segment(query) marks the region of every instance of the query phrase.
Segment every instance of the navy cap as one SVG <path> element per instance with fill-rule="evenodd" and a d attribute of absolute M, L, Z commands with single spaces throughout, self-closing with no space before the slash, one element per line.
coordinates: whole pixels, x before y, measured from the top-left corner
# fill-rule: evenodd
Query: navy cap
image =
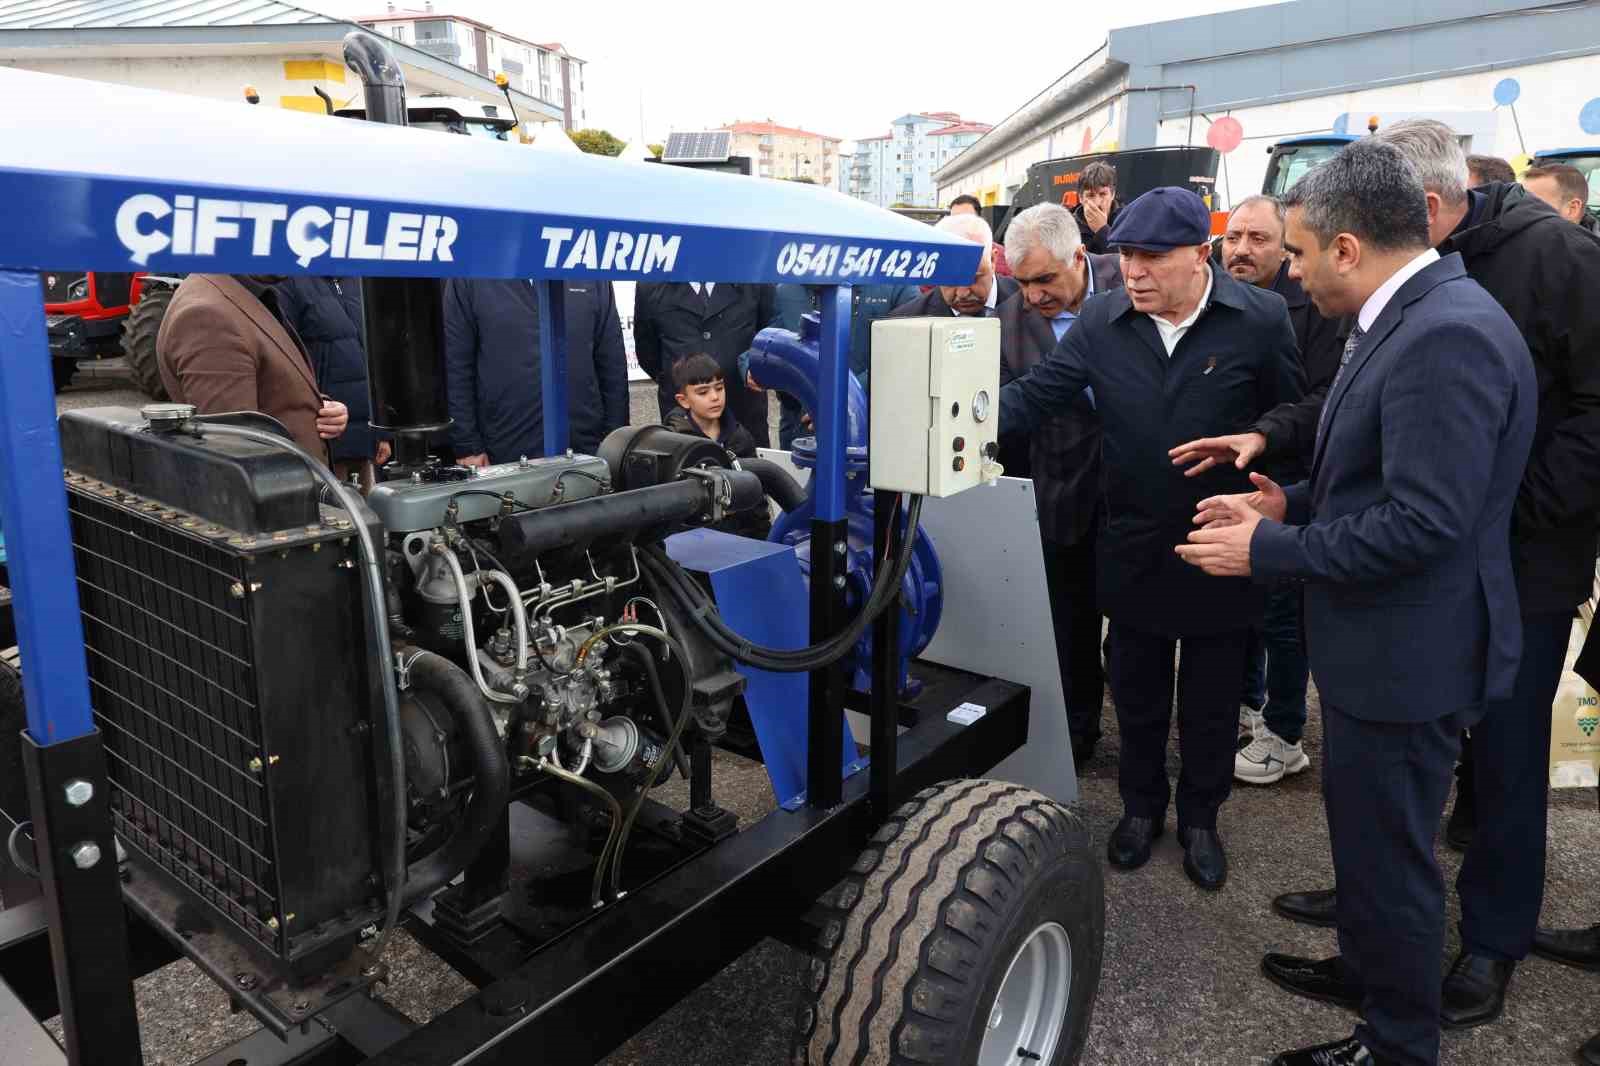
<path fill-rule="evenodd" d="M 1205 245 L 1211 238 L 1211 215 L 1200 196 L 1186 188 L 1170 186 L 1157 188 L 1144 193 L 1120 211 L 1106 239 L 1107 246 L 1163 251 L 1179 247 Z"/>

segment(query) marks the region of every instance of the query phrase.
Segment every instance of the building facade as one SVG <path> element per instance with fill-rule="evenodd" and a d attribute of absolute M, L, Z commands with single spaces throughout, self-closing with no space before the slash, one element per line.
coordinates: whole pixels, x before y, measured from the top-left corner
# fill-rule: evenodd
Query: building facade
<path fill-rule="evenodd" d="M 734 122 L 721 128 L 732 133 L 730 155 L 749 157 L 753 162 L 754 174 L 761 177 L 790 179 L 805 178 L 819 185 L 836 187 L 841 173 L 839 157 L 841 139 L 773 123 L 770 119 L 763 122 Z"/>
<path fill-rule="evenodd" d="M 561 111 L 564 128 L 569 131 L 586 126 L 584 75 L 585 61 L 569 54 L 560 43 L 538 44 L 503 32 L 474 19 L 434 11 L 430 1 L 420 10 L 389 6 L 385 13 L 356 20 L 362 25 L 401 44 L 414 47 L 488 77 L 504 72 L 515 90 L 553 104 Z"/>
<path fill-rule="evenodd" d="M 991 129 L 989 125 L 966 121 L 954 112 L 911 113 L 895 119 L 888 134 L 856 140 L 848 188 L 851 195 L 882 207 L 901 206 L 933 207 L 943 203 L 933 174 L 956 158 Z"/>
<path fill-rule="evenodd" d="M 315 90 L 327 92 L 337 108 L 364 106 L 362 85 L 343 63 L 343 39 L 357 25 L 275 0 L 261 0 L 242 9 L 238 4 L 198 9 L 186 0 L 159 0 L 130 13 L 113 4 L 79 5 L 68 11 L 42 9 L 25 17 L 0 18 L 0 63 L 28 70 L 243 103 L 244 86 L 255 87 L 262 104 L 324 115 L 325 107 Z M 395 39 L 390 46 L 404 73 L 411 98 L 432 94 L 464 98 L 505 108 L 505 97 L 490 76 Z M 513 85 L 513 100 L 524 122 L 546 124 L 562 120 L 564 110 Z"/>
<path fill-rule="evenodd" d="M 969 192 L 987 203 L 1009 203 L 1033 162 L 1090 152 L 1178 145 L 1211 146 L 1223 153 L 1216 184 L 1220 209 L 1262 190 L 1270 147 L 1282 138 L 1328 132 L 1362 134 L 1373 117 L 1382 126 L 1404 118 L 1427 117 L 1447 122 L 1459 133 L 1470 152 L 1500 156 L 1517 163 L 1538 150 L 1600 143 L 1600 0 L 1553 5 L 1541 0 L 1420 0 L 1402 5 L 1359 0 L 1299 0 L 1289 3 L 1113 30 L 1105 43 L 937 173 L 940 199 Z"/>

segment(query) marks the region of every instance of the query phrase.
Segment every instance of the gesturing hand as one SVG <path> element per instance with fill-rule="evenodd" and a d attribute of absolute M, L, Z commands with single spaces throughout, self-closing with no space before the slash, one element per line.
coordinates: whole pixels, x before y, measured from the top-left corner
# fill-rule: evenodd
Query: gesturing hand
<path fill-rule="evenodd" d="M 1286 513 L 1287 502 L 1281 487 L 1262 475 L 1252 473 L 1251 480 L 1257 487 L 1257 492 L 1212 497 L 1198 503 L 1194 522 L 1203 527 L 1188 534 L 1189 543 L 1176 546 L 1174 550 L 1187 562 L 1214 576 L 1249 576 L 1251 572 L 1250 544 L 1257 525 L 1265 518 L 1282 521 Z"/>
<path fill-rule="evenodd" d="M 1265 451 L 1267 441 L 1263 434 L 1252 432 L 1194 440 L 1178 446 L 1168 451 L 1173 465 L 1182 466 L 1199 461 L 1197 465 L 1185 471 L 1185 476 L 1195 476 L 1222 462 L 1230 462 L 1241 471 Z"/>

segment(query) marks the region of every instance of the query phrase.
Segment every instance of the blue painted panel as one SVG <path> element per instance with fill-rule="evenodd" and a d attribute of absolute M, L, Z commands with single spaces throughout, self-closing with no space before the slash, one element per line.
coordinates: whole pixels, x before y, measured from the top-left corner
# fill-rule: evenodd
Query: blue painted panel
<path fill-rule="evenodd" d="M 22 667 L 29 733 L 42 745 L 68 740 L 93 733 L 80 618 L 46 332 L 37 274 L 0 270 L 0 458 L 0 520 L 11 549 L 28 564 L 8 567 Z"/>
<path fill-rule="evenodd" d="M 734 536 L 715 530 L 696 530 L 675 535 L 666 541 L 668 555 L 687 570 L 708 574 L 720 613 L 728 624 L 753 642 L 782 649 L 804 648 L 809 640 L 809 595 L 792 547 Z M 773 673 L 740 666 L 739 671 L 746 679 L 745 699 L 778 804 L 791 807 L 803 800 L 806 784 L 809 690 L 809 674 Z M 841 771 L 846 778 L 866 767 L 848 727 L 844 731 Z"/>
<path fill-rule="evenodd" d="M 558 153 L 392 126 L 239 105 L 0 68 L 0 99 L 51 100 L 51 108 L 17 108 L 0 143 L 0 201 L 9 205 L 2 263 L 19 268 L 139 269 L 247 273 L 634 279 L 861 284 L 882 281 L 961 283 L 970 280 L 983 251 L 967 241 L 826 188 Z M 64 114 L 116 115 L 89 137 L 59 117 Z"/>

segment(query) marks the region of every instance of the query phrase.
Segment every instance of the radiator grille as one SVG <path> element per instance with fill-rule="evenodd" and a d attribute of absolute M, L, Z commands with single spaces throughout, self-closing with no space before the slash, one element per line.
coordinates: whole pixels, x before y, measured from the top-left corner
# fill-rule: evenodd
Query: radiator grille
<path fill-rule="evenodd" d="M 261 771 L 263 728 L 252 652 L 254 637 L 242 593 L 248 578 L 243 558 L 160 520 L 74 490 L 69 497 L 92 705 L 107 748 L 116 831 L 256 940 L 271 947 L 279 944 L 281 890 L 270 811 Z"/>

